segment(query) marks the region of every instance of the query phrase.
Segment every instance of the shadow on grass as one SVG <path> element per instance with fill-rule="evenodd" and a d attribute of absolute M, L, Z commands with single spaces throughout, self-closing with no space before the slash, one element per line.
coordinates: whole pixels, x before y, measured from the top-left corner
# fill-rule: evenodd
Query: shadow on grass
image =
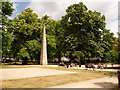
<path fill-rule="evenodd" d="M 118 85 L 111 82 L 100 82 L 96 83 L 93 84 L 95 84 L 102 87 L 103 88 L 118 88 Z"/>

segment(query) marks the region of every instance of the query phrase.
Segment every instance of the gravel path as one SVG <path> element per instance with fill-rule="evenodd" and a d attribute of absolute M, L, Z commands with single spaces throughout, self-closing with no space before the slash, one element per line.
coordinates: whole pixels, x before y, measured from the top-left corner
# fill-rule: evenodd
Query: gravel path
<path fill-rule="evenodd" d="M 104 78 L 100 78 L 89 80 L 78 82 L 70 83 L 56 86 L 50 87 L 48 88 L 112 88 L 117 87 L 117 83 L 118 81 L 117 77 L 102 77 Z"/>
<path fill-rule="evenodd" d="M 46 76 L 55 75 L 66 74 L 77 73 L 75 72 L 64 71 L 56 70 L 47 69 L 39 68 L 17 68 L 15 69 L 2 69 L 2 80 L 18 79 L 25 78 L 33 77 Z"/>

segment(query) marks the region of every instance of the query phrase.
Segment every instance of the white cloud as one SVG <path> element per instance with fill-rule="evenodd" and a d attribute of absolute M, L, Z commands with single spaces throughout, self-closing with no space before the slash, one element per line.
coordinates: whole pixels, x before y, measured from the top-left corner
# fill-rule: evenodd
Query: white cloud
<path fill-rule="evenodd" d="M 14 17 L 12 17 L 8 16 L 8 19 L 12 20 Z"/>
<path fill-rule="evenodd" d="M 10 2 L 30 2 L 32 0 L 10 0 Z"/>
<path fill-rule="evenodd" d="M 118 20 L 114 20 L 116 21 L 113 21 L 107 24 L 107 29 L 111 30 L 110 31 L 111 33 L 112 31 L 117 38 L 118 34 L 117 36 L 118 28 Z"/>
<path fill-rule="evenodd" d="M 65 8 L 68 6 L 66 4 L 61 2 L 62 3 L 52 2 L 33 2 L 27 7 L 31 7 L 29 8 L 34 9 L 32 10 L 40 16 L 38 17 L 42 17 L 42 16 L 47 14 L 48 15 L 53 19 L 56 19 L 57 20 L 61 18 L 61 16 L 65 14 Z"/>
<path fill-rule="evenodd" d="M 94 11 L 95 9 L 98 13 L 99 12 L 104 15 L 105 15 L 107 20 L 112 20 L 117 17 L 118 13 L 117 15 L 118 11 L 117 7 L 118 9 L 117 2 L 85 2 L 85 4 L 89 9 Z M 111 16 L 112 14 L 112 18 Z"/>
<path fill-rule="evenodd" d="M 90 10 L 95 11 L 95 10 L 101 13 L 101 14 L 106 16 L 106 28 L 111 30 L 111 32 L 113 32 L 117 38 L 118 26 L 118 1 L 116 0 L 111 1 L 109 0 L 100 0 L 102 1 L 98 0 L 97 1 L 95 0 L 73 0 L 75 1 L 71 0 L 67 1 L 63 0 L 43 0 L 45 1 L 41 0 L 32 0 L 31 4 L 27 7 L 29 7 L 34 10 L 34 12 L 38 14 L 39 16 L 40 17 L 46 14 L 50 16 L 50 18 L 58 20 L 59 18 L 60 20 L 62 15 L 63 16 L 65 15 L 65 11 L 69 5 L 71 5 L 75 3 L 78 3 L 82 1 L 88 8 Z"/>
<path fill-rule="evenodd" d="M 89 9 L 94 11 L 95 10 L 99 12 L 104 15 L 105 15 L 106 19 L 106 28 L 110 30 L 110 32 L 114 33 L 114 36 L 117 37 L 118 35 L 117 36 L 118 28 L 118 1 L 113 1 L 115 2 L 88 2 L 90 3 L 86 2 L 85 3 L 85 4 Z"/>
<path fill-rule="evenodd" d="M 13 7 L 15 10 L 16 11 L 17 11 L 16 7 L 17 9 L 17 6 L 20 6 L 18 4 L 14 3 L 13 2 Z"/>

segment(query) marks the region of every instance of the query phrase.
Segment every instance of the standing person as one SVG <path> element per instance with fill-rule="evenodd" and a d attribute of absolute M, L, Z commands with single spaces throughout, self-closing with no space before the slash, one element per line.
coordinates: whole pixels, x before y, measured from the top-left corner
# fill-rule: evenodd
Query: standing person
<path fill-rule="evenodd" d="M 69 68 L 69 63 L 66 63 L 66 67 Z"/>
<path fill-rule="evenodd" d="M 79 60 L 79 67 L 81 67 L 81 62 Z"/>
<path fill-rule="evenodd" d="M 112 68 L 113 67 L 113 63 L 111 63 Z"/>
<path fill-rule="evenodd" d="M 88 65 L 89 64 L 85 63 L 85 69 L 88 69 Z"/>
<path fill-rule="evenodd" d="M 105 64 L 105 67 L 107 67 L 107 64 Z"/>
<path fill-rule="evenodd" d="M 101 64 L 101 69 L 104 69 L 104 64 Z"/>
<path fill-rule="evenodd" d="M 99 62 L 98 67 L 99 70 L 101 68 L 101 64 Z"/>

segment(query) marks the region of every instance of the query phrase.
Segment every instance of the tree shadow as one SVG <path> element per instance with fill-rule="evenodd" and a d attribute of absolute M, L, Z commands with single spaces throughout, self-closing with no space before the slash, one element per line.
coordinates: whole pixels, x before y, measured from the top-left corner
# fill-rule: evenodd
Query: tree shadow
<path fill-rule="evenodd" d="M 103 88 L 118 88 L 118 85 L 114 83 L 110 82 L 99 82 L 97 83 L 93 83 L 95 84 L 102 87 Z"/>

